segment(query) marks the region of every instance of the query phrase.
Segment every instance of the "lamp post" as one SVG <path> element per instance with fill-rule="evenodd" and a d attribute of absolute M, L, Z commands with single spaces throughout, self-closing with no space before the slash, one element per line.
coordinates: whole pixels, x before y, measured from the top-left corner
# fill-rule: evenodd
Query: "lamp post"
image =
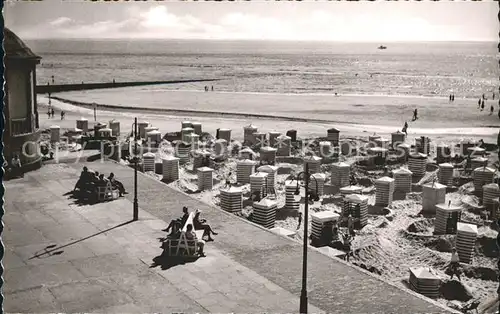
<path fill-rule="evenodd" d="M 137 176 L 138 158 L 136 155 L 137 151 L 134 151 L 134 190 L 133 211 L 133 220 L 136 221 L 138 220 L 138 212 L 137 185 Z M 138 139 L 137 120 L 137 116 L 134 120 L 134 150 L 136 150 L 137 146 Z"/>
<path fill-rule="evenodd" d="M 316 201 L 320 200 L 317 194 L 318 190 L 318 183 L 314 177 L 309 174 L 309 166 L 306 162 L 305 167 L 305 171 L 300 173 L 296 175 L 297 185 L 295 195 L 300 195 L 299 186 L 299 179 L 302 174 L 304 176 L 305 186 L 305 198 L 304 221 L 303 250 L 302 273 L 302 284 L 300 300 L 300 314 L 307 314 L 308 310 L 307 283 L 307 260 L 308 238 L 308 220 L 309 200 L 309 196 Z M 309 192 L 309 184 L 310 178 L 314 179 L 316 186 L 316 196 Z"/>

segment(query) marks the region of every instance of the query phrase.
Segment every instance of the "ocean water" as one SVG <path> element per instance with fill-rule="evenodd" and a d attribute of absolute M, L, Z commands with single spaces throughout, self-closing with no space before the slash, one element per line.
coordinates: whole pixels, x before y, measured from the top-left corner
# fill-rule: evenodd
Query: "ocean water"
<path fill-rule="evenodd" d="M 47 84 L 53 76 L 55 84 L 91 82 L 134 81 L 216 78 L 222 80 L 212 83 L 218 91 L 237 92 L 327 94 L 406 95 L 410 96 L 447 97 L 452 92 L 459 98 L 476 98 L 485 93 L 490 93 L 498 89 L 499 82 L 498 51 L 495 43 L 462 42 L 446 43 L 391 43 L 386 50 L 379 50 L 376 43 L 271 42 L 261 41 L 143 40 L 124 41 L 115 40 L 33 40 L 26 43 L 43 58 L 37 70 L 37 84 Z M 164 85 L 161 89 L 185 89 L 198 90 L 203 87 L 199 84 Z"/>

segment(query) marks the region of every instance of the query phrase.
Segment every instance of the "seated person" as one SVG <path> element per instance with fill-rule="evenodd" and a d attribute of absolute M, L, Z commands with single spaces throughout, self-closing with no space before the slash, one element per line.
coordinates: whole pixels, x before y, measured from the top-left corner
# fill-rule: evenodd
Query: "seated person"
<path fill-rule="evenodd" d="M 21 163 L 18 155 L 16 154 L 14 154 L 12 159 L 9 171 L 10 170 L 14 178 L 19 176 L 24 177 L 24 174 L 21 167 Z"/>
<path fill-rule="evenodd" d="M 109 181 L 104 177 L 104 174 L 100 174 L 98 178 L 98 180 L 97 185 L 100 186 L 105 187 Z"/>
<path fill-rule="evenodd" d="M 108 178 L 109 182 L 111 182 L 112 187 L 118 189 L 120 197 L 127 193 L 122 183 L 119 181 L 115 179 L 114 173 L 110 173 L 109 177 Z"/>
<path fill-rule="evenodd" d="M 211 234 L 216 235 L 217 235 L 207 223 L 206 225 L 206 220 L 204 219 L 200 219 L 200 215 L 201 211 L 197 210 L 196 209 L 195 214 L 193 219 L 193 223 L 195 230 L 204 230 L 203 237 L 202 235 L 203 238 L 207 236 L 208 237 L 208 241 L 213 241 L 212 237 L 211 239 Z"/>
<path fill-rule="evenodd" d="M 86 185 L 90 183 L 91 183 L 91 179 L 93 175 L 93 173 L 89 172 L 87 167 L 85 166 L 84 166 L 79 178 L 73 190 L 74 192 L 78 187 L 78 189 L 83 190 Z"/>
<path fill-rule="evenodd" d="M 182 210 L 183 210 L 183 215 L 181 218 L 175 219 L 171 221 L 167 228 L 162 230 L 168 233 L 171 228 L 172 228 L 172 233 L 173 235 L 176 231 L 181 229 L 182 227 L 186 222 L 189 216 L 188 208 L 184 206 Z"/>
<path fill-rule="evenodd" d="M 188 224 L 190 225 L 187 225 L 186 235 L 186 239 L 189 241 L 193 241 L 197 240 L 197 248 L 195 248 L 199 251 L 197 253 L 201 256 L 205 256 L 204 251 L 203 251 L 205 243 L 203 240 L 199 239 L 197 239 L 196 234 L 193 229 L 193 225 L 192 224 Z"/>

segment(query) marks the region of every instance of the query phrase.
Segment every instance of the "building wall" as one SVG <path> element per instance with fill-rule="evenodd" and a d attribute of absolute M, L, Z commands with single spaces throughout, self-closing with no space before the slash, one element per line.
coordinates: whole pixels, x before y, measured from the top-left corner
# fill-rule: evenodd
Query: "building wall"
<path fill-rule="evenodd" d="M 9 115 L 10 119 L 20 119 L 29 117 L 31 105 L 29 90 L 27 88 L 27 81 L 29 80 L 29 76 L 25 69 L 11 68 L 6 72 L 6 79 L 8 83 L 8 88 L 9 92 L 8 97 L 9 111 Z"/>
<path fill-rule="evenodd" d="M 24 169 L 35 169 L 41 166 L 41 155 L 39 147 L 40 137 L 40 131 L 38 128 L 38 119 L 35 88 L 36 81 L 36 64 L 32 62 L 24 63 L 10 63 L 6 62 L 6 68 L 5 75 L 6 79 L 5 86 L 6 92 L 4 113 L 6 122 L 4 136 L 4 156 L 9 163 L 12 158 L 13 154 L 18 154 Z"/>

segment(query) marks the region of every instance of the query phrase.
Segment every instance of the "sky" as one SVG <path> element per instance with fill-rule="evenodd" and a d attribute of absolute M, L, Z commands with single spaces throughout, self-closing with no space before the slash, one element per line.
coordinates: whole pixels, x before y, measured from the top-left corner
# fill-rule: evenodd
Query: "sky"
<path fill-rule="evenodd" d="M 96 2 L 45 0 L 41 1 L 19 1 L 5 2 L 4 12 L 5 24 L 23 39 L 44 39 L 48 38 L 131 39 L 135 38 L 154 39 L 172 38 L 177 39 L 264 40 L 300 40 L 373 42 L 420 41 L 499 41 L 498 2 L 485 0 L 481 2 L 462 1 L 458 2 L 445 1 L 433 2 L 399 1 L 349 2 L 345 1 L 331 2 L 277 2 L 273 1 L 217 2 Z"/>

